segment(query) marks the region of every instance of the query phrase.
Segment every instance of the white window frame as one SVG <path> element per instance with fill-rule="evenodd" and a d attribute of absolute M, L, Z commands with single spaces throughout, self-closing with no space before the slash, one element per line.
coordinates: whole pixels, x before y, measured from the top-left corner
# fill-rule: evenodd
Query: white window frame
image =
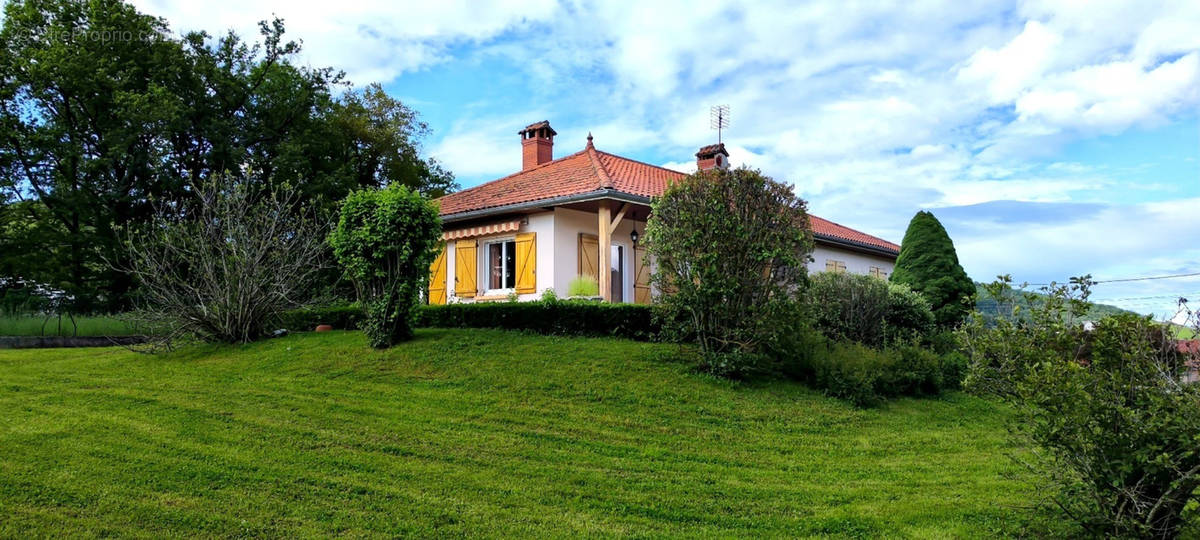
<path fill-rule="evenodd" d="M 514 251 L 513 256 L 515 260 L 516 239 L 515 236 L 489 238 L 481 241 L 482 248 L 481 280 L 478 282 L 486 285 L 483 289 L 485 296 L 498 295 L 508 295 L 515 291 L 515 287 L 508 287 L 495 289 L 489 288 L 490 282 L 491 265 L 489 260 L 490 254 L 490 245 L 495 244 L 501 244 L 501 255 L 502 261 L 505 256 L 505 252 L 507 249 L 507 243 L 512 242 Z M 501 267 L 503 272 L 507 272 L 502 263 Z M 514 274 L 513 279 L 514 285 L 517 279 Z M 502 284 L 505 280 L 502 273 Z"/>

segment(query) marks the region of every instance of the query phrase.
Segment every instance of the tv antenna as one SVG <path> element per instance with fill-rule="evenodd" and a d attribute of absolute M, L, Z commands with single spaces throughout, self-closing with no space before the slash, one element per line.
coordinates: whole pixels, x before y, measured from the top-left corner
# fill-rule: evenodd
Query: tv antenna
<path fill-rule="evenodd" d="M 710 128 L 718 131 L 718 144 L 722 142 L 721 137 L 722 129 L 729 127 L 730 109 L 729 105 L 715 105 L 710 108 Z"/>

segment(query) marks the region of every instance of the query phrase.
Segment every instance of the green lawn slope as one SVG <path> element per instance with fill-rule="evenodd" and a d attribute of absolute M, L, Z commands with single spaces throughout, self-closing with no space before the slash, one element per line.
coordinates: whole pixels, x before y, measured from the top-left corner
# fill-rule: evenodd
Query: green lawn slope
<path fill-rule="evenodd" d="M 246 346 L 192 348 L 164 356 L 139 355 L 120 349 L 0 350 L 0 536 L 260 536 L 394 535 L 575 536 L 585 535 L 982 537 L 1019 534 L 1032 498 L 1027 478 L 1009 461 L 1003 410 L 993 403 L 955 393 L 937 400 L 900 400 L 878 409 L 859 410 L 791 383 L 737 384 L 693 374 L 685 366 L 656 359 L 671 346 L 609 339 L 554 338 L 499 331 L 423 329 L 415 340 L 385 352 L 370 351 L 360 333 L 303 334 Z"/>

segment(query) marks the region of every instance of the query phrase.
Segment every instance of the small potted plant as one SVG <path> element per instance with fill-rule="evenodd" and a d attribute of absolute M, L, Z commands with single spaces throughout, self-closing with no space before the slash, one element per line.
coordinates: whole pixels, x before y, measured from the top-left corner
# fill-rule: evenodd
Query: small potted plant
<path fill-rule="evenodd" d="M 568 299 L 575 300 L 581 300 L 598 301 L 602 299 L 599 295 L 599 282 L 593 277 L 585 275 L 579 275 L 568 283 Z"/>

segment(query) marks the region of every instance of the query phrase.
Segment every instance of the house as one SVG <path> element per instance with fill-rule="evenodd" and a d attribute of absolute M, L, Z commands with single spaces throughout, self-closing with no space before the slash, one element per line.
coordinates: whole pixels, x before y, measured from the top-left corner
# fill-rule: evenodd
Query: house
<path fill-rule="evenodd" d="M 529 125 L 520 131 L 522 171 L 439 198 L 445 245 L 432 266 L 428 297 L 431 303 L 472 302 L 506 299 L 515 292 L 521 300 L 535 299 L 550 288 L 560 297 L 567 296 L 569 282 L 581 275 L 593 276 L 599 283 L 600 295 L 609 301 L 649 303 L 651 294 L 645 248 L 636 241 L 644 232 L 652 197 L 662 194 L 671 182 L 681 179 L 686 174 L 597 150 L 589 133 L 584 149 L 556 160 L 553 154 L 555 131 L 546 120 Z M 898 245 L 812 215 L 816 246 L 810 270 L 848 271 L 886 277 L 891 271 L 899 251 Z M 728 166 L 728 153 L 723 144 L 704 146 L 696 155 L 699 170 Z"/>
<path fill-rule="evenodd" d="M 1192 383 L 1200 382 L 1200 339 L 1190 339 L 1188 340 L 1178 340 L 1176 343 L 1177 352 L 1184 358 L 1185 372 L 1183 376 L 1183 382 Z"/>

